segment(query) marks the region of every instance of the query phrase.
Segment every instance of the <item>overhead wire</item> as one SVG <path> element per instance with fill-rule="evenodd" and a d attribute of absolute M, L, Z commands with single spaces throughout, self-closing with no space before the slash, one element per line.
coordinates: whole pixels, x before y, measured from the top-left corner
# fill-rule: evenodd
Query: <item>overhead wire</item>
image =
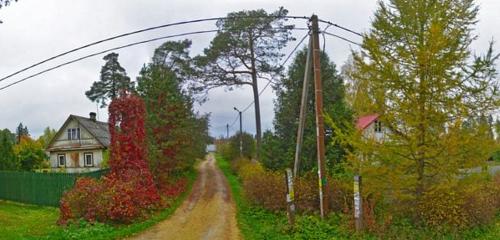
<path fill-rule="evenodd" d="M 66 51 L 43 60 L 35 63 L 19 70 L 4 77 L 0 78 L 0 82 L 5 80 L 18 74 L 55 59 L 77 51 L 96 45 L 116 39 L 145 32 L 163 28 L 169 27 L 189 24 L 208 21 L 215 21 L 228 19 L 245 18 L 256 18 L 249 16 L 247 17 L 218 17 L 197 19 L 185 21 L 170 23 L 152 27 L 145 28 L 121 34 L 110 37 L 104 39 L 89 43 L 79 47 Z M 296 19 L 308 19 L 308 17 L 302 16 L 270 16 L 273 18 Z"/>
<path fill-rule="evenodd" d="M 217 32 L 219 30 L 209 30 L 190 32 L 184 33 L 165 36 L 150 39 L 136 42 L 124 45 L 117 47 L 111 48 L 101 51 L 83 56 L 63 63 L 46 69 L 33 74 L 11 83 L 4 86 L 0 87 L 0 90 L 3 90 L 7 88 L 25 81 L 34 77 L 38 76 L 42 74 L 56 69 L 76 62 L 92 57 L 109 52 L 138 45 L 156 41 L 171 38 L 177 37 L 197 34 Z"/>
<path fill-rule="evenodd" d="M 32 78 L 53 70 L 82 60 L 99 55 L 109 52 L 138 45 L 171 38 L 191 35 L 207 33 L 211 33 L 219 31 L 217 28 L 212 30 L 196 31 L 178 34 L 163 36 L 141 41 L 135 42 L 117 47 L 111 48 L 101 51 L 86 55 L 63 63 L 46 69 L 33 74 L 11 83 L 4 86 L 0 87 L 0 91 L 12 86 L 20 83 Z M 298 29 L 294 28 L 290 30 L 304 30 L 302 29 Z"/>
<path fill-rule="evenodd" d="M 363 45 L 354 41 L 338 35 L 328 32 L 323 31 L 322 33 L 326 34 L 327 35 L 335 37 L 350 43 L 353 44 L 354 44 L 361 47 Z"/>
<path fill-rule="evenodd" d="M 351 33 L 357 35 L 361 37 L 363 37 L 363 34 L 360 33 L 350 29 L 346 27 L 344 27 L 326 20 L 318 19 L 318 22 L 320 22 L 328 24 L 335 27 Z"/>

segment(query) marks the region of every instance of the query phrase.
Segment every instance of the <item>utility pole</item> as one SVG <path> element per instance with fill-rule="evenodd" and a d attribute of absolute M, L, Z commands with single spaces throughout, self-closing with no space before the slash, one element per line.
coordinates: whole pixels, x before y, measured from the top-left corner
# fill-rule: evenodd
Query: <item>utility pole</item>
<path fill-rule="evenodd" d="M 242 153 L 243 147 L 243 142 L 242 137 L 243 139 L 242 126 L 242 112 L 235 107 L 234 106 L 234 110 L 238 112 L 239 114 L 240 130 L 239 132 L 240 136 L 240 159 L 243 155 Z"/>
<path fill-rule="evenodd" d="M 300 157 L 303 140 L 303 135 L 304 131 L 307 108 L 308 91 L 309 83 L 311 78 L 312 60 L 312 39 L 310 36 L 307 54 L 305 73 L 304 75 L 302 92 L 301 101 L 300 113 L 299 118 L 299 124 L 297 134 L 296 150 L 295 153 L 294 169 L 293 175 L 298 176 L 299 169 L 300 165 Z"/>
<path fill-rule="evenodd" d="M 226 137 L 228 140 L 229 138 L 229 124 L 227 124 L 226 127 L 227 132 Z"/>
<path fill-rule="evenodd" d="M 321 218 L 324 218 L 328 212 L 327 195 L 327 181 L 325 167 L 325 132 L 324 127 L 323 104 L 322 82 L 321 77 L 320 56 L 319 37 L 318 16 L 313 14 L 310 20 L 312 25 L 312 34 L 313 60 L 314 76 L 315 98 L 316 121 L 317 139 L 317 153 L 319 185 L 320 208 Z"/>

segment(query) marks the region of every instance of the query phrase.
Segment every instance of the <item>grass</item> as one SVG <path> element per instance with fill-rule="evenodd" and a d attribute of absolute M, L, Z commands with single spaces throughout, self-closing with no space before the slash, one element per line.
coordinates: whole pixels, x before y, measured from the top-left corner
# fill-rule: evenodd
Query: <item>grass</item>
<path fill-rule="evenodd" d="M 0 201 L 0 239 L 21 239 L 31 237 L 38 238 L 49 233 L 50 232 L 55 230 L 59 227 L 54 223 L 57 221 L 59 214 L 59 210 L 56 208 L 22 204 L 8 201 Z"/>
<path fill-rule="evenodd" d="M 148 219 L 128 225 L 114 225 L 99 223 L 91 224 L 84 221 L 65 227 L 61 227 L 56 224 L 59 214 L 59 209 L 51 207 L 43 207 L 16 203 L 12 202 L 0 201 L 0 240 L 5 239 L 83 239 L 118 239 L 131 236 L 144 230 L 168 218 L 181 204 L 186 198 L 190 192 L 194 181 L 197 175 L 197 171 L 193 170 L 187 173 L 188 181 L 187 191 L 184 192 L 171 203 L 171 207 L 165 209 L 154 215 Z"/>
<path fill-rule="evenodd" d="M 237 217 L 239 227 L 244 238 L 248 240 L 257 239 L 380 239 L 468 239 L 478 239 L 487 240 L 500 239 L 500 215 L 498 215 L 494 223 L 490 225 L 471 229 L 457 234 L 441 234 L 428 229 L 415 226 L 408 220 L 395 220 L 394 224 L 386 231 L 384 237 L 378 237 L 368 234 L 354 235 L 348 227 L 348 220 L 344 219 L 341 215 L 332 214 L 324 221 L 320 220 L 318 216 L 304 215 L 300 215 L 296 216 L 296 225 L 295 229 L 291 229 L 288 224 L 286 215 L 283 213 L 274 213 L 261 208 L 252 206 L 246 202 L 242 195 L 242 189 L 241 184 L 238 178 L 232 170 L 229 162 L 220 155 L 216 155 L 217 163 L 227 178 L 238 210 Z"/>

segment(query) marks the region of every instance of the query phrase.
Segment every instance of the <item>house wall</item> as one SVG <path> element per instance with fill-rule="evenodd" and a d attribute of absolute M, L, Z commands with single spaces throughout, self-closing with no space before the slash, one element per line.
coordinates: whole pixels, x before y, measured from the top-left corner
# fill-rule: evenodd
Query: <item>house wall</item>
<path fill-rule="evenodd" d="M 102 167 L 103 157 L 103 149 L 94 149 L 92 150 L 68 151 L 55 151 L 50 153 L 50 163 L 52 168 L 64 168 L 68 172 L 77 172 L 91 170 L 97 170 Z M 84 153 L 93 153 L 93 166 L 85 166 L 84 159 Z M 58 156 L 62 154 L 66 155 L 66 166 L 59 167 Z"/>
<path fill-rule="evenodd" d="M 78 121 L 74 120 L 70 121 L 57 138 L 52 145 L 52 147 L 73 146 L 75 147 L 83 145 L 100 145 L 100 143 L 85 129 L 79 125 Z M 69 140 L 68 138 L 67 129 L 70 128 L 80 128 L 80 139 L 78 140 Z"/>
<path fill-rule="evenodd" d="M 379 142 L 383 142 L 386 138 L 388 134 L 388 130 L 384 125 L 382 122 L 382 131 L 380 132 L 375 132 L 375 121 L 368 126 L 368 127 L 363 130 L 363 134 L 365 138 L 369 138 L 374 139 Z"/>

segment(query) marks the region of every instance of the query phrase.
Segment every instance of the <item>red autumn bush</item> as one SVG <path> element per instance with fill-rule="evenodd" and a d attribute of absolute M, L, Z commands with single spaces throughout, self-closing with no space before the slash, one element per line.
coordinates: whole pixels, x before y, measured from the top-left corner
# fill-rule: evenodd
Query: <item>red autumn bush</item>
<path fill-rule="evenodd" d="M 78 219 L 82 218 L 89 221 L 94 221 L 120 223 L 128 223 L 145 216 L 151 211 L 160 206 L 160 197 L 147 163 L 147 154 L 145 140 L 144 119 L 145 111 L 144 104 L 139 97 L 125 94 L 119 98 L 113 100 L 109 107 L 109 129 L 111 136 L 111 154 L 109 163 L 112 171 L 99 181 L 84 178 L 78 180 L 74 188 L 66 193 L 61 200 L 61 215 L 58 223 L 64 224 L 73 219 Z"/>

